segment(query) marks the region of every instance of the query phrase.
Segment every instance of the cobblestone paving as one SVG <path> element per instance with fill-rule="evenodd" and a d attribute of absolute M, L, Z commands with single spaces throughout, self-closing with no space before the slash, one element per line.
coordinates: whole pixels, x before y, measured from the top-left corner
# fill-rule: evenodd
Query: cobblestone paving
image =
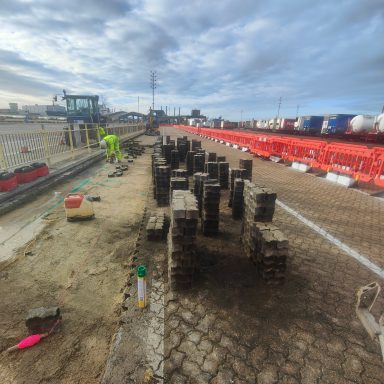
<path fill-rule="evenodd" d="M 288 262 L 287 283 L 282 287 L 267 286 L 256 278 L 255 268 L 241 252 L 240 235 L 240 222 L 234 222 L 227 207 L 228 192 L 222 193 L 220 236 L 213 238 L 199 237 L 199 249 L 203 262 L 203 269 L 193 290 L 177 294 L 167 293 L 165 310 L 164 371 L 166 383 L 368 383 L 377 384 L 383 382 L 384 370 L 378 345 L 371 341 L 357 319 L 354 310 L 356 288 L 375 280 L 382 282 L 371 272 L 281 208 L 277 207 L 274 222 L 290 240 L 290 257 Z M 384 244 L 383 230 L 380 226 L 383 207 L 380 201 L 355 191 L 332 185 L 324 180 L 295 172 L 280 165 L 255 159 L 254 166 L 254 180 L 275 190 L 282 201 L 382 267 L 383 262 L 380 254 Z M 204 148 L 226 156 L 232 166 L 236 166 L 243 153 L 209 141 L 204 141 Z M 382 297 L 377 306 L 383 308 L 384 303 Z"/>

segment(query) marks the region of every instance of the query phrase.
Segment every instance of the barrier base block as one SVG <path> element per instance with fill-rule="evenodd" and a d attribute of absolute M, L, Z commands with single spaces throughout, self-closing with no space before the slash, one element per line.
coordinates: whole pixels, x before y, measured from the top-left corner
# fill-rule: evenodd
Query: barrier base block
<path fill-rule="evenodd" d="M 276 163 L 278 163 L 282 161 L 281 157 L 277 156 L 270 156 L 270 158 L 269 156 L 270 160 Z"/>
<path fill-rule="evenodd" d="M 347 175 L 339 175 L 338 180 L 337 178 L 337 183 L 339 184 L 347 187 L 351 187 L 355 185 L 356 184 L 356 180 L 351 177 Z"/>

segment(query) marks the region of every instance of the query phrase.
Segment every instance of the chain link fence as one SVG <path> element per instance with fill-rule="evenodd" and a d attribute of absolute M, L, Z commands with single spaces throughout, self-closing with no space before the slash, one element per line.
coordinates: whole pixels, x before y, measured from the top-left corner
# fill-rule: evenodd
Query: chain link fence
<path fill-rule="evenodd" d="M 122 140 L 130 136 L 134 133 L 145 129 L 144 124 L 123 124 L 119 125 L 113 124 L 108 125 L 102 128 L 95 124 L 90 124 L 76 125 L 71 128 L 67 125 L 54 129 L 45 129 L 43 124 L 39 130 L 27 132 L 7 133 L 0 133 L 0 168 L 3 170 L 9 170 L 38 161 L 44 161 L 50 166 L 56 162 L 63 160 L 77 157 L 78 154 L 85 154 L 99 149 L 100 140 L 104 134 L 116 134 Z"/>

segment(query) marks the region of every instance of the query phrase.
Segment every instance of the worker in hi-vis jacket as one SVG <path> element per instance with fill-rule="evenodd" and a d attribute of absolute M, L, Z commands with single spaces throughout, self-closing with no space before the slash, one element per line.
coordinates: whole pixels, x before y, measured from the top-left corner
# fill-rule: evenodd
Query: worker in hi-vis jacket
<path fill-rule="evenodd" d="M 101 126 L 97 126 L 98 131 L 101 141 L 106 135 L 107 137 L 107 132 L 105 128 Z"/>
<path fill-rule="evenodd" d="M 113 156 L 120 162 L 122 158 L 122 155 L 120 151 L 119 144 L 119 139 L 117 135 L 112 134 L 105 136 L 102 141 L 101 139 L 100 146 L 101 148 L 106 149 L 107 153 L 107 161 L 110 161 L 113 157 Z"/>

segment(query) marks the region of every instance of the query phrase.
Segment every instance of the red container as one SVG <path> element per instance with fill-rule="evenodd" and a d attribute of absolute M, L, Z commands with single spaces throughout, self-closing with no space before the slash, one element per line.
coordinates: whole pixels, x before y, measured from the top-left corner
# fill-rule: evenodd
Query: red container
<path fill-rule="evenodd" d="M 31 182 L 35 180 L 38 176 L 35 168 L 29 166 L 25 166 L 25 167 L 18 168 L 14 171 L 16 175 L 18 184 L 22 184 Z"/>
<path fill-rule="evenodd" d="M 81 204 L 83 201 L 85 196 L 83 194 L 77 193 L 75 194 L 69 194 L 65 197 L 64 202 L 65 208 L 70 209 L 76 208 L 80 208 Z"/>
<path fill-rule="evenodd" d="M 36 173 L 37 177 L 41 177 L 45 176 L 49 174 L 49 170 L 48 166 L 44 163 L 32 163 L 31 166 L 32 167 L 36 170 Z"/>
<path fill-rule="evenodd" d="M 49 173 L 49 169 L 47 165 L 43 165 L 45 166 L 36 169 L 37 175 L 38 177 L 42 177 L 48 175 Z"/>
<path fill-rule="evenodd" d="M 14 173 L 6 172 L 2 172 L 4 173 L 0 173 L 0 190 L 1 192 L 5 192 L 10 191 L 16 188 L 18 184 L 16 175 Z"/>

